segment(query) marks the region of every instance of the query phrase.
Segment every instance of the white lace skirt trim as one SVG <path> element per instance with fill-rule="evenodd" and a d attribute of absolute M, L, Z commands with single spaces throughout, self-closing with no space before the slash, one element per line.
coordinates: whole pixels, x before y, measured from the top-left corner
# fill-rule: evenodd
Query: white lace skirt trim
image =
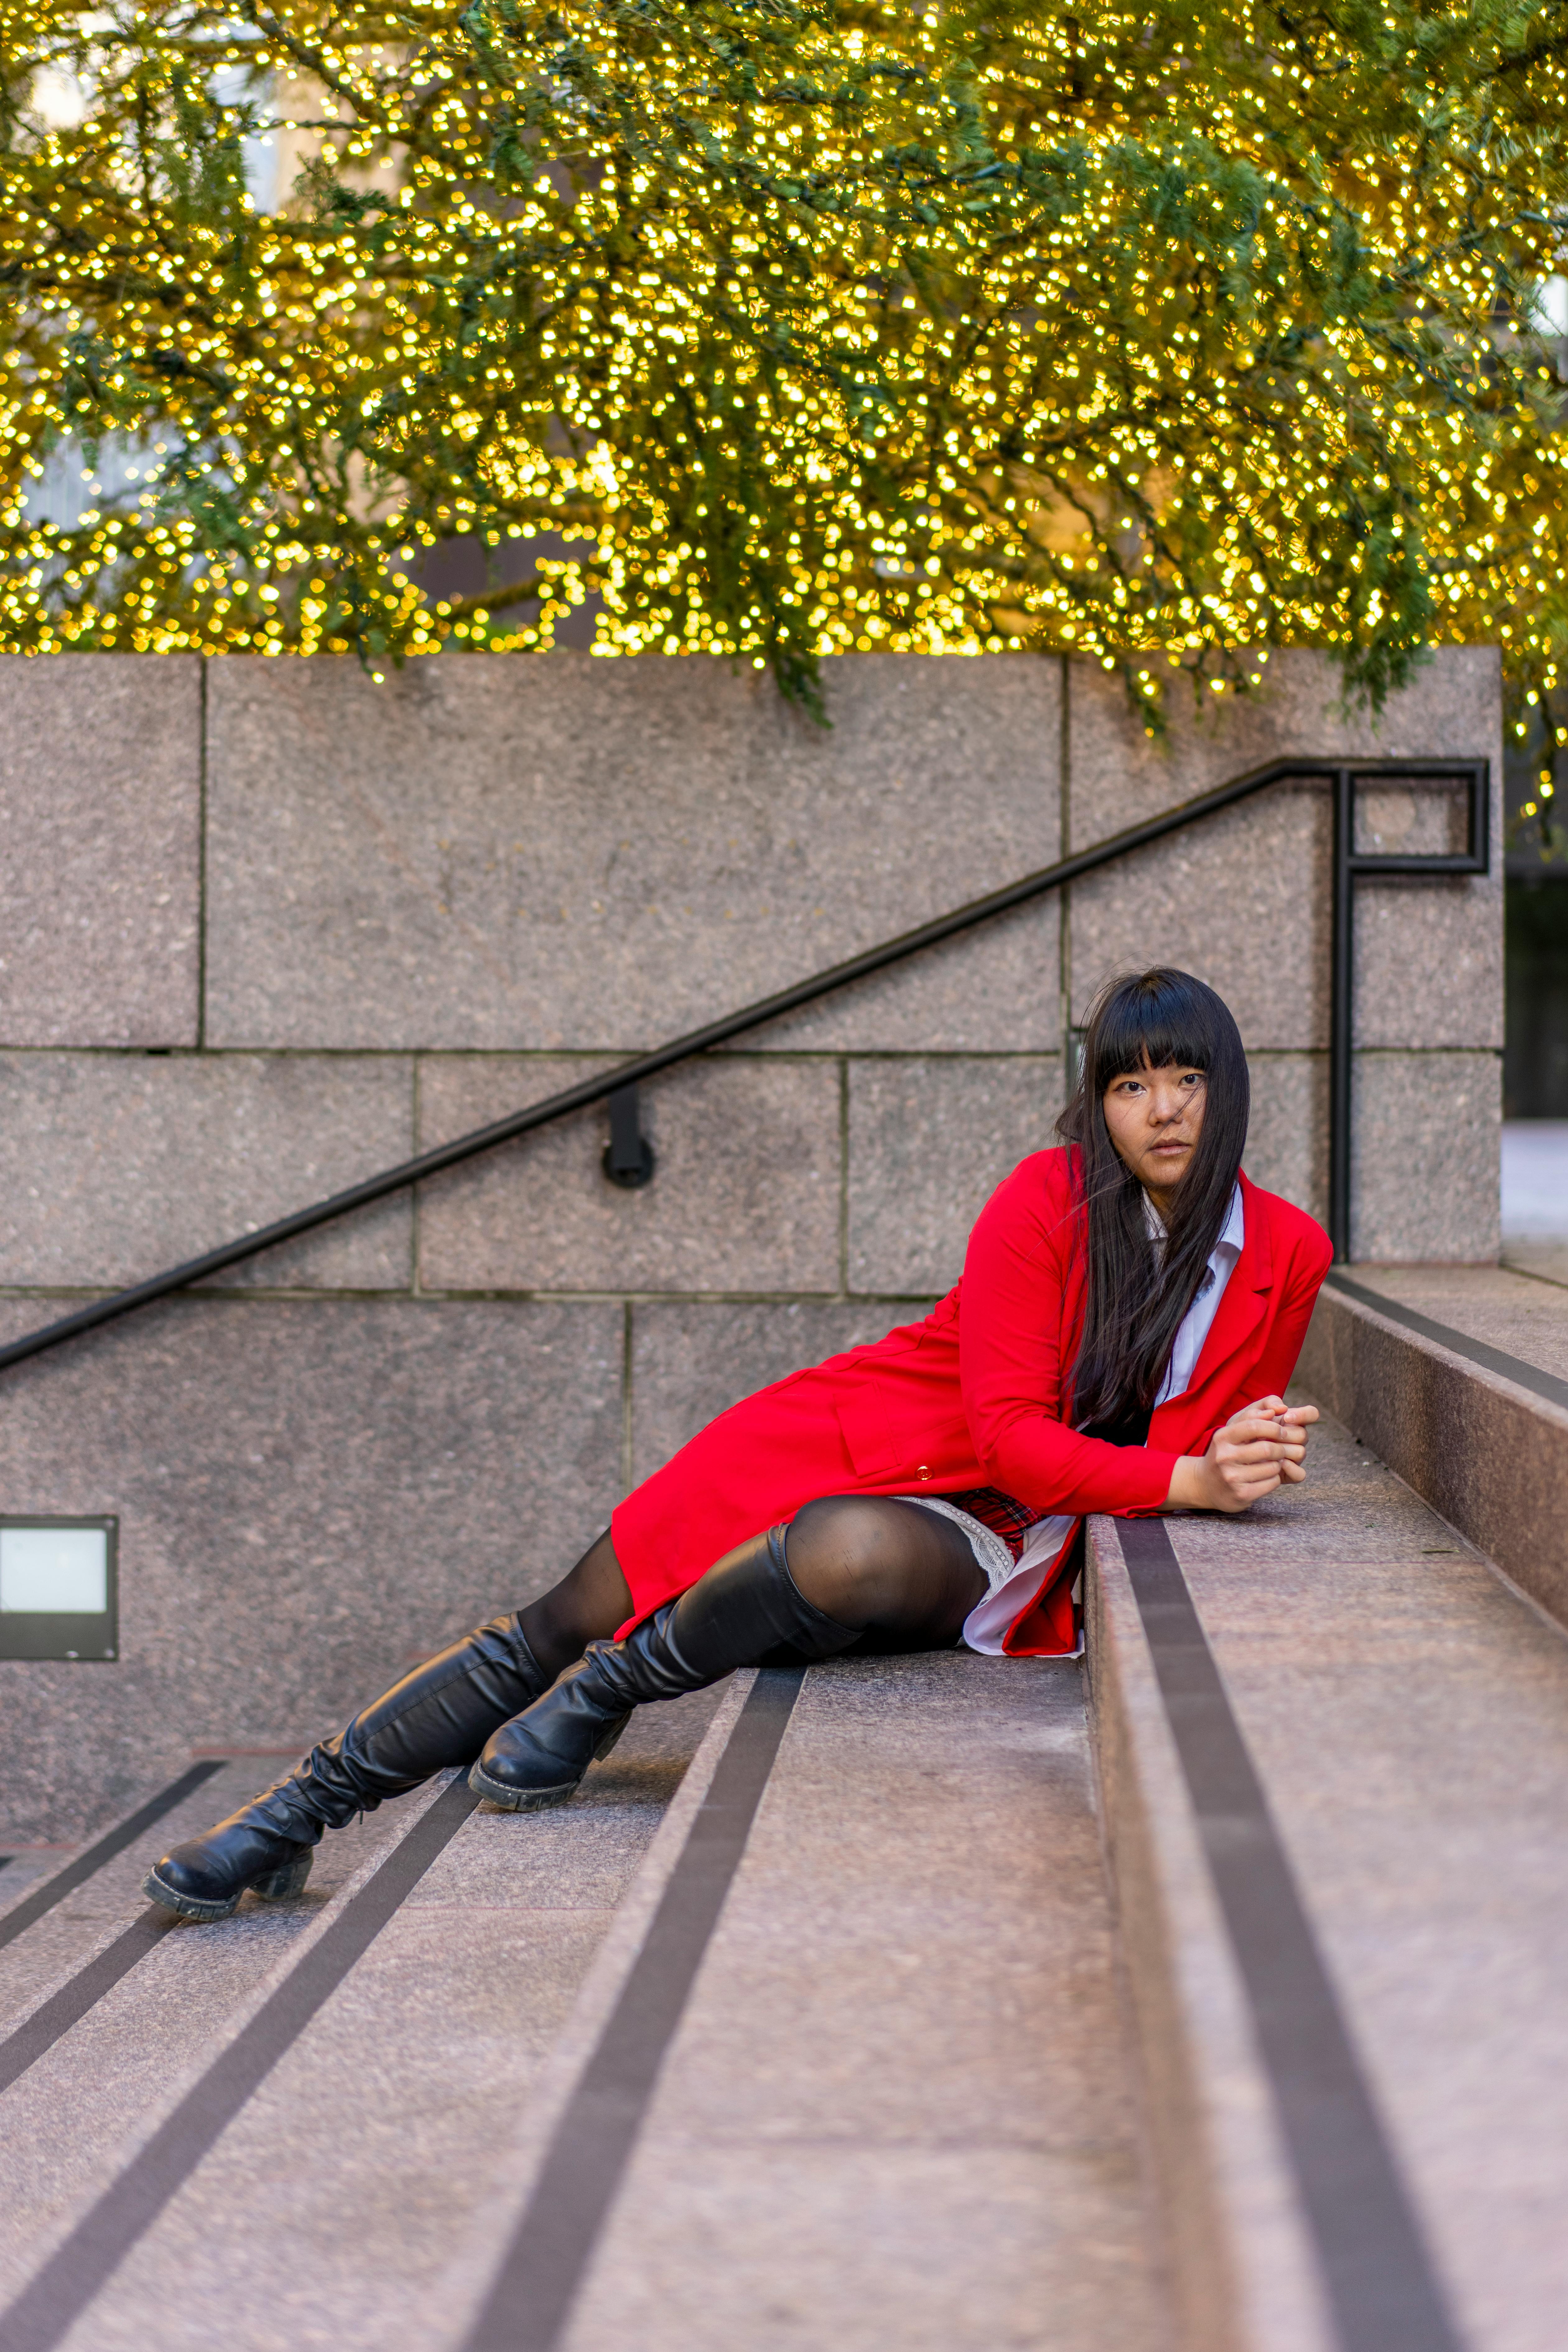
<path fill-rule="evenodd" d="M 1006 1542 L 998 1534 L 972 1515 L 941 1496 L 918 1494 L 894 1497 L 942 1515 L 961 1528 L 969 1539 L 978 1563 L 987 1578 L 989 1591 L 994 1591 L 1014 1576 L 1017 1565 Z"/>

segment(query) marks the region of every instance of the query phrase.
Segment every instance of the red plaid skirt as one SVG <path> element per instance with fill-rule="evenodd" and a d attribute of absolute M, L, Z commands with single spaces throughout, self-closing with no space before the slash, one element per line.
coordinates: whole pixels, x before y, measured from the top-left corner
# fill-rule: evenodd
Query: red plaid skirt
<path fill-rule="evenodd" d="M 994 1487 L 944 1494 L 941 1500 L 967 1513 L 998 1535 L 1007 1546 L 1016 1562 L 1021 1558 L 1028 1533 L 1043 1515 L 1037 1509 Z"/>

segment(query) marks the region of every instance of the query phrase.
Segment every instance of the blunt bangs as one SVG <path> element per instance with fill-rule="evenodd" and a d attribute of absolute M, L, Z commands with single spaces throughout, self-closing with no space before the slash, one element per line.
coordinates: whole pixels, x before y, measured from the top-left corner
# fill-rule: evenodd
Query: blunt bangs
<path fill-rule="evenodd" d="M 1176 1065 L 1209 1071 L 1223 1050 L 1215 1016 L 1216 1008 L 1229 1023 L 1228 1012 L 1204 984 L 1172 968 L 1158 968 L 1111 987 L 1090 1029 L 1094 1049 L 1093 1087 L 1101 1096 L 1116 1078 L 1146 1065 L 1152 1069 Z"/>

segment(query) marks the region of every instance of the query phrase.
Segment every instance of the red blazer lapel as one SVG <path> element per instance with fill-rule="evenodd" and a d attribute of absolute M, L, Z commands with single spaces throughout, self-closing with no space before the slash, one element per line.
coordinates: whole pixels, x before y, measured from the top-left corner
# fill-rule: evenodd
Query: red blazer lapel
<path fill-rule="evenodd" d="M 1191 1388 L 1200 1390 L 1217 1369 L 1243 1348 L 1266 1317 L 1268 1295 L 1272 1288 L 1272 1249 L 1264 1200 L 1244 1173 L 1239 1177 L 1243 1196 L 1244 1233 L 1242 1252 L 1226 1286 L 1194 1370 Z"/>

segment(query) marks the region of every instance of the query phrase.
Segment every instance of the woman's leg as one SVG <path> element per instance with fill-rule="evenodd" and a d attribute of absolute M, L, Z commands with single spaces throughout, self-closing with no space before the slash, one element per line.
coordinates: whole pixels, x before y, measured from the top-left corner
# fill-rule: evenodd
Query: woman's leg
<path fill-rule="evenodd" d="M 595 1758 L 608 1752 L 637 1704 L 704 1686 L 735 1667 L 783 1653 L 807 1661 L 857 1649 L 900 1650 L 952 1646 L 987 1584 L 966 1538 L 952 1521 L 897 1499 L 846 1496 L 809 1504 L 790 1525 L 767 1530 L 719 1560 L 698 1583 L 655 1612 L 622 1642 L 592 1643 L 580 1665 L 566 1669 L 546 1696 L 492 1735 L 472 1771 L 471 1785 L 486 1799 L 515 1811 L 558 1803 L 570 1795 Z"/>
<path fill-rule="evenodd" d="M 555 1587 L 519 1613 L 518 1622 L 531 1651 L 551 1683 L 563 1669 L 582 1656 L 590 1641 L 609 1639 L 633 1612 L 633 1600 L 606 1530 Z"/>
<path fill-rule="evenodd" d="M 896 1498 L 848 1496 L 827 1498 L 806 1505 L 788 1526 L 785 1552 L 792 1579 L 805 1599 L 831 1620 L 861 1630 L 855 1654 L 890 1654 L 955 1647 L 967 1617 L 987 1591 L 987 1580 L 966 1535 L 953 1520 Z"/>
<path fill-rule="evenodd" d="M 209 1832 L 163 1855 L 143 1883 L 151 1899 L 187 1917 L 209 1920 L 231 1915 L 246 1888 L 273 1898 L 297 1894 L 309 1875 L 312 1850 L 322 1833 L 408 1790 L 445 1767 L 471 1764 L 491 1732 L 538 1697 L 592 1640 L 610 1638 L 634 1605 L 605 1532 L 554 1590 L 522 1611 L 482 1626 L 401 1679 L 333 1738 L 313 1748 L 293 1772 Z"/>

